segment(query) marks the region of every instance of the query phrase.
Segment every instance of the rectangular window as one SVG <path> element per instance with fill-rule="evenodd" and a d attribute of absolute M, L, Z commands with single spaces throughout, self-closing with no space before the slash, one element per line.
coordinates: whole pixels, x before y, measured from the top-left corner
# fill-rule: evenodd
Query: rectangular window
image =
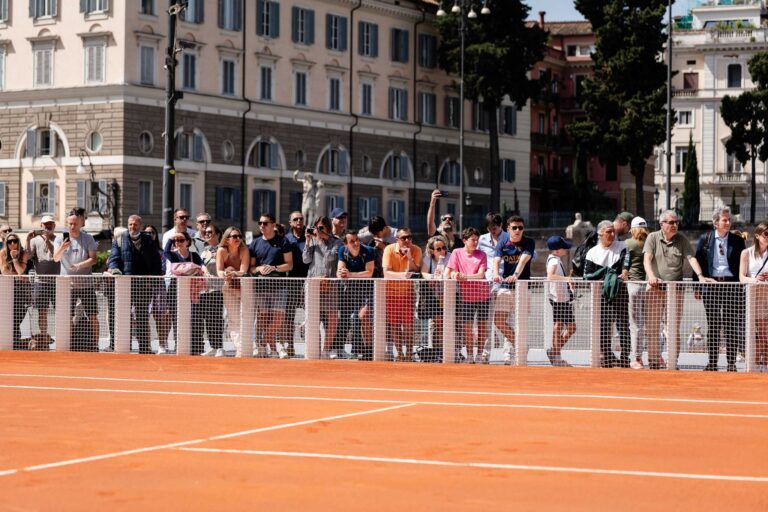
<path fill-rule="evenodd" d="M 445 125 L 448 127 L 458 129 L 460 122 L 460 101 L 458 97 L 453 97 L 449 96 L 445 98 Z"/>
<path fill-rule="evenodd" d="M 436 122 L 436 95 L 428 92 L 419 92 L 419 121 L 424 124 L 434 125 Z"/>
<path fill-rule="evenodd" d="M 57 188 L 56 181 L 45 181 L 27 182 L 27 214 L 32 215 L 54 214 L 56 207 L 56 202 Z"/>
<path fill-rule="evenodd" d="M 437 39 L 435 36 L 427 34 L 419 34 L 419 66 L 432 69 L 437 67 Z"/>
<path fill-rule="evenodd" d="M 576 75 L 575 80 L 574 97 L 578 98 L 582 95 L 584 86 L 584 82 L 587 78 L 587 75 Z"/>
<path fill-rule="evenodd" d="M 517 128 L 517 109 L 512 106 L 502 106 L 501 129 L 502 133 L 509 135 L 515 135 Z"/>
<path fill-rule="evenodd" d="M 688 126 L 693 126 L 693 112 L 689 110 L 681 110 L 677 112 L 677 119 L 678 123 L 681 127 Z"/>
<path fill-rule="evenodd" d="M 372 98 L 372 92 L 373 88 L 372 84 L 368 83 L 361 83 L 361 114 L 364 115 L 369 116 L 373 115 L 372 108 L 373 103 Z"/>
<path fill-rule="evenodd" d="M 359 55 L 372 58 L 378 57 L 378 25 L 373 23 L 359 21 L 359 32 L 358 51 Z"/>
<path fill-rule="evenodd" d="M 404 29 L 392 28 L 391 31 L 391 43 L 390 47 L 391 61 L 396 62 L 407 63 L 409 59 L 409 31 Z"/>
<path fill-rule="evenodd" d="M 33 81 L 35 87 L 45 87 L 53 85 L 53 45 L 36 45 L 33 50 L 34 70 L 34 76 Z"/>
<path fill-rule="evenodd" d="M 279 14 L 280 6 L 277 2 L 266 0 L 257 0 L 257 26 L 256 24 L 257 35 L 268 38 L 279 38 Z"/>
<path fill-rule="evenodd" d="M 727 70 L 727 84 L 728 88 L 742 88 L 742 68 L 740 64 L 729 64 Z"/>
<path fill-rule="evenodd" d="M 339 51 L 347 51 L 347 18 L 341 16 L 330 14 L 326 14 L 326 47 L 329 49 Z"/>
<path fill-rule="evenodd" d="M 358 200 L 358 224 L 363 224 L 368 222 L 373 217 L 379 214 L 378 209 L 378 203 L 379 201 L 377 197 L 360 197 Z"/>
<path fill-rule="evenodd" d="M 192 211 L 193 185 L 190 183 L 180 183 L 179 188 L 179 207 L 187 210 L 188 211 Z"/>
<path fill-rule="evenodd" d="M 501 159 L 501 177 L 502 181 L 506 182 L 511 183 L 515 182 L 516 176 L 516 161 L 511 159 Z"/>
<path fill-rule="evenodd" d="M 83 208 L 88 212 L 103 214 L 107 212 L 107 198 L 106 194 L 108 189 L 108 184 L 107 180 L 100 180 L 97 182 L 92 182 L 84 180 L 76 180 L 76 204 L 78 208 Z"/>
<path fill-rule="evenodd" d="M 346 150 L 340 149 L 328 149 L 323 155 L 323 159 L 321 163 L 321 167 L 325 168 L 328 174 L 347 175 L 347 158 L 348 158 Z"/>
<path fill-rule="evenodd" d="M 98 41 L 90 41 L 85 44 L 85 82 L 89 84 L 94 83 L 103 83 L 105 79 L 105 55 L 106 45 L 104 40 Z"/>
<path fill-rule="evenodd" d="M 30 17 L 36 18 L 47 17 L 55 17 L 57 14 L 57 6 L 58 0 L 30 0 L 29 6 L 30 10 Z"/>
<path fill-rule="evenodd" d="M 222 94 L 227 95 L 235 95 L 235 61 L 228 59 L 224 59 L 222 62 Z"/>
<path fill-rule="evenodd" d="M 184 53 L 182 62 L 183 70 L 183 78 L 182 87 L 185 89 L 192 90 L 196 89 L 196 66 L 197 62 L 196 55 L 191 53 Z"/>
<path fill-rule="evenodd" d="M 156 15 L 155 6 L 155 0 L 141 0 L 140 5 L 140 14 L 149 15 Z"/>
<path fill-rule="evenodd" d="M 404 225 L 405 219 L 405 201 L 401 200 L 389 200 L 389 215 L 388 219 L 391 225 L 400 226 Z"/>
<path fill-rule="evenodd" d="M 729 154 L 726 151 L 726 172 L 730 174 L 735 173 L 739 173 L 743 171 L 743 166 L 738 160 L 735 155 Z"/>
<path fill-rule="evenodd" d="M 314 44 L 314 11 L 307 9 L 294 6 L 292 9 L 292 41 L 299 44 L 310 45 Z"/>
<path fill-rule="evenodd" d="M 307 72 L 300 72 L 296 71 L 294 75 L 294 101 L 295 105 L 302 106 L 307 106 Z"/>
<path fill-rule="evenodd" d="M 264 101 L 272 101 L 272 68 L 268 66 L 260 66 L 260 99 Z"/>
<path fill-rule="evenodd" d="M 277 144 L 266 141 L 260 141 L 255 146 L 250 157 L 250 164 L 255 167 L 269 169 L 279 169 L 279 149 Z"/>
<path fill-rule="evenodd" d="M 344 196 L 332 194 L 328 194 L 326 197 L 326 210 L 330 216 L 330 213 L 333 209 L 338 208 L 345 209 L 344 202 Z"/>
<path fill-rule="evenodd" d="M 41 129 L 37 131 L 38 147 L 37 156 L 55 156 L 55 133 L 48 129 Z"/>
<path fill-rule="evenodd" d="M 546 132 L 546 118 L 544 114 L 539 112 L 538 117 L 538 133 L 541 134 L 545 134 Z"/>
<path fill-rule="evenodd" d="M 218 5 L 218 22 L 219 28 L 234 31 L 240 31 L 242 27 L 242 0 L 219 0 Z"/>
<path fill-rule="evenodd" d="M 695 73 L 683 73 L 683 90 L 698 90 L 699 74 L 694 72 Z"/>
<path fill-rule="evenodd" d="M 477 131 L 489 131 L 489 114 L 485 108 L 484 103 L 473 103 L 473 128 Z"/>
<path fill-rule="evenodd" d="M 107 12 L 109 8 L 108 0 L 81 0 L 80 5 L 80 11 L 87 14 L 94 13 Z"/>
<path fill-rule="evenodd" d="M 687 146 L 685 147 L 679 147 L 675 148 L 675 173 L 683 173 L 685 170 L 685 166 L 687 162 L 688 154 L 688 150 Z"/>
<path fill-rule="evenodd" d="M 138 184 L 138 213 L 142 215 L 152 214 L 152 181 L 140 180 Z"/>
<path fill-rule="evenodd" d="M 339 111 L 341 102 L 340 97 L 341 82 L 339 78 L 333 77 L 329 79 L 329 110 L 334 111 Z"/>
<path fill-rule="evenodd" d="M 204 161 L 204 145 L 202 135 L 194 132 L 179 132 L 176 138 L 176 156 L 178 159 L 199 161 Z"/>
<path fill-rule="evenodd" d="M 189 23 L 202 24 L 204 21 L 204 4 L 205 0 L 187 0 L 187 7 L 181 11 L 180 18 L 182 20 Z"/>
<path fill-rule="evenodd" d="M 389 118 L 394 120 L 407 121 L 407 90 L 402 88 L 390 87 L 389 90 Z"/>
<path fill-rule="evenodd" d="M 252 192 L 252 220 L 258 221 L 261 215 L 265 213 L 277 216 L 276 205 L 276 192 L 272 190 L 258 189 L 254 189 Z M 296 210 L 301 210 L 300 206 Z"/>
<path fill-rule="evenodd" d="M 537 162 L 538 172 L 539 176 L 544 176 L 546 173 L 546 164 L 545 157 L 543 156 L 538 156 L 537 158 Z"/>
<path fill-rule="evenodd" d="M 154 85 L 155 79 L 154 75 L 155 69 L 155 48 L 148 46 L 140 46 L 140 83 L 146 85 Z"/>
<path fill-rule="evenodd" d="M 387 178 L 394 180 L 409 180 L 409 160 L 406 154 L 397 155 L 393 154 L 389 158 L 387 164 Z"/>

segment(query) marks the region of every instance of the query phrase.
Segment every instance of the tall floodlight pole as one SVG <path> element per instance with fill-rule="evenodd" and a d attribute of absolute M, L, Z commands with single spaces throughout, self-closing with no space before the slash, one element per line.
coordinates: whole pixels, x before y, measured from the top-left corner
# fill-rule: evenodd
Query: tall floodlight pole
<path fill-rule="evenodd" d="M 671 210 L 671 182 L 672 148 L 671 144 L 672 132 L 672 83 L 671 85 L 672 71 L 672 0 L 668 0 L 668 17 L 667 66 L 667 101 L 666 124 L 666 185 L 665 193 L 666 199 L 666 210 Z"/>
<path fill-rule="evenodd" d="M 176 27 L 178 16 L 186 6 L 186 0 L 169 0 L 168 19 L 168 45 L 166 50 L 165 67 L 167 73 L 166 80 L 166 92 L 164 146 L 164 161 L 162 181 L 162 228 L 163 232 L 170 230 L 173 226 L 173 216 L 175 188 L 174 137 L 175 127 L 175 110 L 176 102 L 183 97 L 183 92 L 176 91 L 175 84 L 176 68 L 177 64 L 176 55 Z"/>

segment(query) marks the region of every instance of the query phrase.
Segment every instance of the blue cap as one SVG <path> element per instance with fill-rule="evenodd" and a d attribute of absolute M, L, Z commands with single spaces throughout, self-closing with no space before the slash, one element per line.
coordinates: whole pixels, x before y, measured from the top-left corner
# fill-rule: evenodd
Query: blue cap
<path fill-rule="evenodd" d="M 566 240 L 560 236 L 550 236 L 547 241 L 548 250 L 552 251 L 560 249 L 569 249 L 572 247 L 572 243 Z"/>
<path fill-rule="evenodd" d="M 333 220 L 333 218 L 338 218 L 342 216 L 347 215 L 347 212 L 341 208 L 336 207 L 338 208 L 335 208 L 331 211 L 330 216 Z"/>

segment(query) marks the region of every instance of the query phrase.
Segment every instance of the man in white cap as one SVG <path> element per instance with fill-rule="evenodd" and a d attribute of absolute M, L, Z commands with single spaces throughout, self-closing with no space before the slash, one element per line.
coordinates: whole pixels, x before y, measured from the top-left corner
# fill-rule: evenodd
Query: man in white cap
<path fill-rule="evenodd" d="M 630 226 L 630 236 L 626 239 L 627 254 L 624 265 L 628 273 L 627 291 L 628 291 L 630 315 L 630 328 L 635 357 L 630 364 L 631 369 L 640 369 L 644 368 L 642 357 L 645 343 L 645 312 L 646 274 L 643 259 L 643 250 L 648 231 L 647 223 L 643 217 L 633 217 Z"/>
<path fill-rule="evenodd" d="M 41 218 L 41 231 L 39 235 L 33 237 L 29 242 L 29 258 L 32 263 L 35 273 L 33 288 L 33 304 L 38 310 L 40 334 L 45 337 L 48 333 L 48 308 L 56 306 L 56 294 L 55 277 L 50 277 L 60 274 L 60 263 L 54 260 L 54 243 L 55 235 L 54 230 L 56 225 L 52 216 L 46 215 Z"/>

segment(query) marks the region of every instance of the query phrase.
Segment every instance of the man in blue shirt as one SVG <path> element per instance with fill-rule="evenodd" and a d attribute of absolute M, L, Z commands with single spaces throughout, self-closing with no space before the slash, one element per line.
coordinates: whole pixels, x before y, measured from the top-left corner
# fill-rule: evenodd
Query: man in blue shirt
<path fill-rule="evenodd" d="M 309 266 L 303 262 L 302 255 L 306 242 L 306 230 L 305 219 L 300 211 L 294 211 L 289 216 L 289 228 L 284 238 L 291 244 L 293 267 L 288 274 L 287 287 L 288 292 L 285 315 L 281 337 L 290 357 L 294 356 L 293 338 L 294 338 L 296 310 L 304 307 L 304 280 L 307 276 Z"/>
<path fill-rule="evenodd" d="M 509 238 L 506 242 L 502 240 L 496 245 L 493 263 L 493 281 L 498 284 L 495 286 L 494 323 L 506 338 L 504 346 L 504 364 L 512 364 L 512 353 L 515 341 L 515 335 L 514 331 L 507 321 L 515 306 L 514 283 L 518 280 L 530 280 L 530 266 L 535 250 L 535 241 L 531 238 L 524 236 L 524 219 L 519 216 L 511 216 L 507 221 L 507 231 Z"/>
<path fill-rule="evenodd" d="M 344 238 L 344 245 L 338 249 L 337 277 L 342 280 L 339 294 L 341 314 L 340 327 L 341 338 L 345 340 L 348 332 L 352 329 L 352 354 L 358 354 L 359 359 L 372 360 L 372 339 L 373 329 L 371 308 L 373 304 L 373 283 L 371 279 L 373 275 L 375 264 L 375 249 L 361 244 L 356 231 L 349 231 Z M 360 341 L 360 334 L 362 334 L 362 347 Z M 348 281 L 351 280 L 361 279 L 361 281 Z M 356 326 L 359 322 L 359 333 Z"/>

